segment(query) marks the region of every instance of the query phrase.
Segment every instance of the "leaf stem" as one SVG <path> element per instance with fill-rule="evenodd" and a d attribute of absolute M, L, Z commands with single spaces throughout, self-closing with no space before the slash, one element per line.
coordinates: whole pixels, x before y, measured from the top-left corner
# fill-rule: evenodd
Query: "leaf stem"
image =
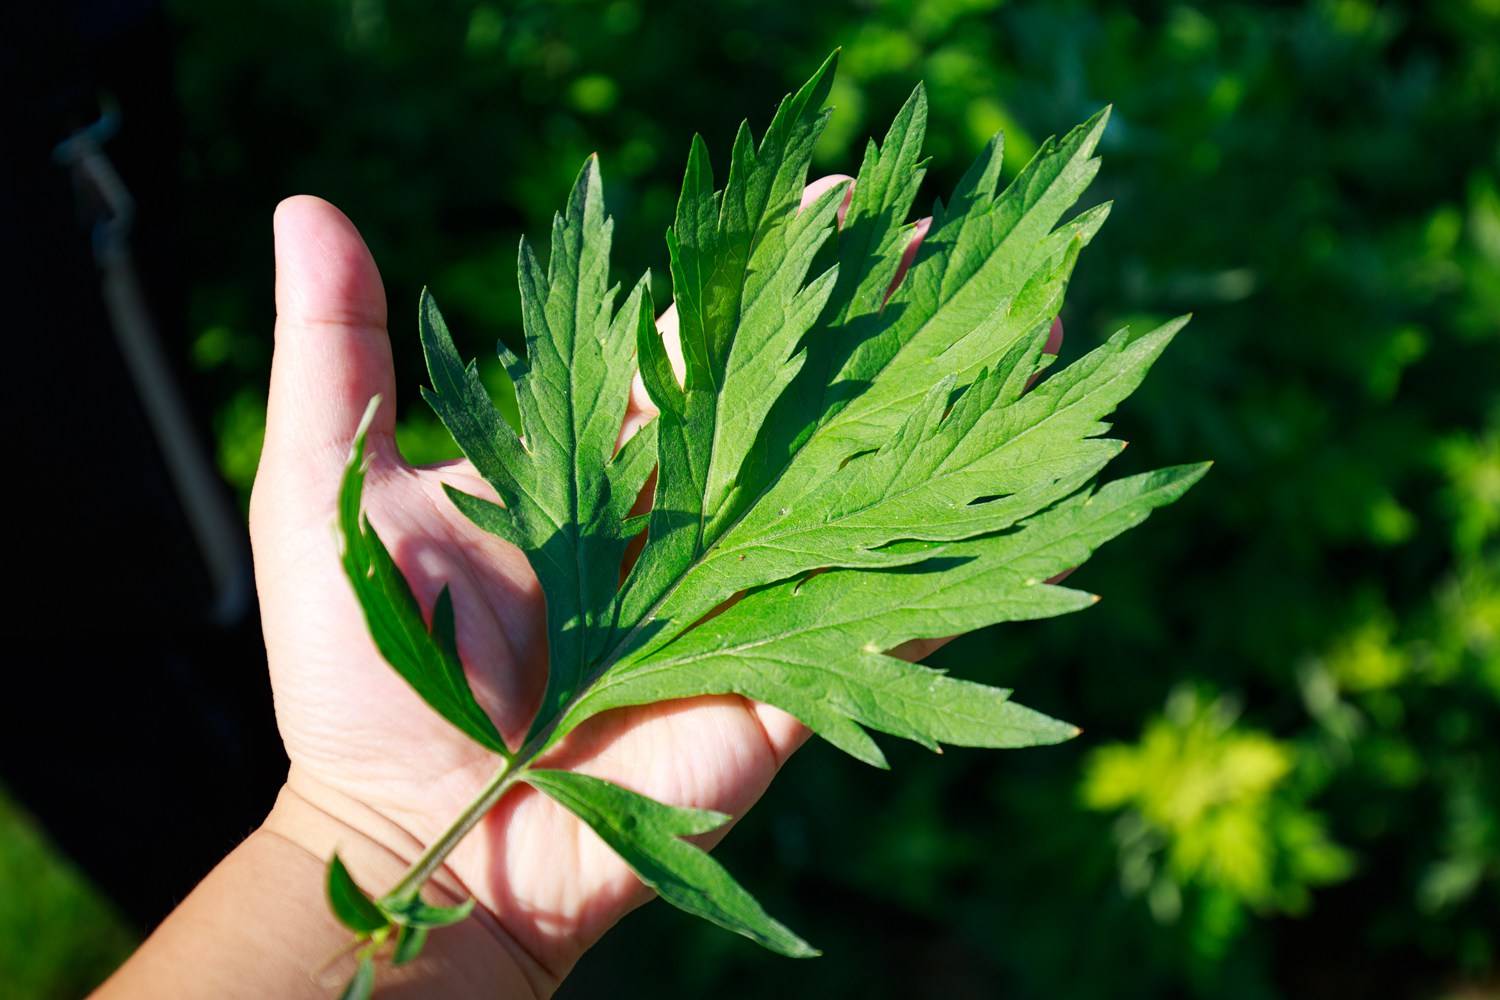
<path fill-rule="evenodd" d="M 455 847 L 483 818 L 500 800 L 513 784 L 522 776 L 525 766 L 535 755 L 536 750 L 526 747 L 513 756 L 503 759 L 494 776 L 475 799 L 462 811 L 437 840 L 433 841 L 383 899 L 395 902 L 406 902 L 416 897 L 423 885 L 438 870 Z M 530 754 L 523 756 L 530 749 Z"/>
<path fill-rule="evenodd" d="M 347 956 L 356 952 L 365 945 L 365 940 L 360 937 L 356 937 L 332 953 L 309 974 L 310 979 L 319 987 L 325 989 L 333 989 L 337 984 L 337 980 L 330 978 L 329 974 L 335 964 Z"/>

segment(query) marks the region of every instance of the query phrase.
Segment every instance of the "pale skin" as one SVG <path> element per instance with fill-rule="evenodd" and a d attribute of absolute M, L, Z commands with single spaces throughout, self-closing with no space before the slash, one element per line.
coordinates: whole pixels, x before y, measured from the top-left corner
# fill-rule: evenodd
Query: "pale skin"
<path fill-rule="evenodd" d="M 284 201 L 275 212 L 277 320 L 264 449 L 252 497 L 250 528 L 277 721 L 291 764 L 285 785 L 265 823 L 223 860 L 95 995 L 106 1000 L 163 997 L 329 997 L 353 967 L 347 955 L 318 973 L 352 938 L 329 914 L 322 889 L 325 864 L 335 849 L 367 892 L 382 894 L 486 785 L 499 763 L 428 708 L 380 658 L 340 565 L 333 528 L 338 481 L 360 418 L 373 395 L 383 400 L 369 434 L 365 508 L 427 613 L 445 582 L 452 588 L 460 651 L 476 694 L 512 747 L 520 743 L 546 682 L 543 598 L 523 553 L 470 524 L 443 495 L 442 483 L 495 498 L 467 461 L 417 469 L 402 460 L 393 438 L 396 391 L 383 286 L 375 264 L 353 224 L 329 203 L 305 195 Z M 437 904 L 476 898 L 475 917 L 433 934 L 422 957 L 406 967 L 379 969 L 380 996 L 549 996 L 587 948 L 650 893 L 589 828 L 536 791 L 518 785 L 447 858 L 424 894 Z M 544 762 L 605 778 L 667 803 L 744 814 L 808 733 L 786 712 L 735 696 L 699 698 L 611 712 L 582 724 Z M 632 433 L 655 412 L 637 378 L 622 434 Z M 671 310 L 659 322 L 671 353 L 681 361 Z M 826 177 L 809 186 L 805 201 L 847 177 Z M 900 651 L 914 659 L 931 650 L 929 644 Z M 923 221 L 907 253 L 908 263 L 926 229 Z M 1058 324 L 1048 351 L 1062 340 Z"/>

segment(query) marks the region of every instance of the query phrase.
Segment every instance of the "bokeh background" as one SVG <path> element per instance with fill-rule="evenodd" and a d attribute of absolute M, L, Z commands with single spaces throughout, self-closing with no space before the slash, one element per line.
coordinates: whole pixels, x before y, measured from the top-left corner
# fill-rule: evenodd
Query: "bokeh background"
<path fill-rule="evenodd" d="M 139 460 L 95 443 L 136 420 L 100 315 L 64 327 L 56 317 L 96 292 L 87 239 L 48 149 L 110 94 L 122 128 L 105 147 L 141 204 L 134 236 L 153 315 L 215 465 L 242 506 L 257 466 L 272 325 L 270 215 L 280 197 L 310 191 L 338 203 L 362 230 L 385 274 L 402 391 L 402 446 L 417 460 L 450 456 L 453 447 L 417 396 L 416 293 L 431 285 L 465 351 L 490 360 L 495 339 L 520 344 L 513 256 L 519 233 L 543 234 L 583 156 L 600 152 L 621 278 L 667 268 L 663 237 L 693 130 L 723 159 L 741 116 L 762 128 L 775 101 L 842 45 L 835 116 L 816 153 L 817 170 L 849 172 L 919 78 L 929 86 L 931 167 L 922 203 L 948 189 L 990 133 L 1004 129 L 1011 176 L 1040 141 L 1113 102 L 1102 174 L 1085 201 L 1114 200 L 1113 218 L 1084 256 L 1064 310 L 1066 361 L 1117 329 L 1192 310 L 1196 318 L 1121 413 L 1122 472 L 1211 457 L 1217 468 L 1186 500 L 1100 553 L 1077 578 L 1106 599 L 1084 615 L 974 634 L 939 653 L 941 666 L 1021 690 L 1028 704 L 1083 725 L 1085 736 L 1057 749 L 1004 753 L 889 748 L 895 773 L 874 772 L 822 746 L 804 751 L 720 851 L 729 868 L 828 957 L 792 964 L 658 904 L 633 915 L 581 964 L 563 995 L 962 997 L 1500 997 L 1500 1 L 1202 4 L 974 0 L 486 3 L 416 0 L 63 4 L 2 44 L 21 73 L 7 209 L 64 206 L 39 240 L 13 229 L 14 271 L 37 281 L 11 302 L 11 362 L 32 392 L 5 425 L 33 453 L 89 474 L 88 541 L 54 556 L 76 521 L 16 544 L 46 581 L 6 624 L 17 678 L 68 677 L 48 703 L 7 699 L 33 736 L 0 745 L 0 994 L 22 998 L 74 997 L 94 983 L 263 811 L 279 769 L 252 619 L 217 627 L 180 590 L 196 571 L 131 553 L 147 517 L 163 538 L 186 537 Z M 77 419 L 78 400 L 120 397 L 116 420 Z M 129 600 L 90 597 L 111 573 L 131 582 Z M 62 80 L 69 97 L 36 103 Z"/>

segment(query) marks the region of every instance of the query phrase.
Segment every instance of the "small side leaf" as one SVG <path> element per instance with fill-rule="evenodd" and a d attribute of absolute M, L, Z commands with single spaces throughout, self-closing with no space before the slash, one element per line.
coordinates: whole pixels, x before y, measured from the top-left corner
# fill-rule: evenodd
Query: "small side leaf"
<path fill-rule="evenodd" d="M 341 923 L 358 934 L 367 936 L 388 926 L 390 922 L 377 904 L 366 895 L 354 881 L 339 857 L 335 854 L 330 861 L 327 872 L 326 890 L 332 912 Z"/>
<path fill-rule="evenodd" d="M 418 896 L 409 900 L 397 902 L 388 898 L 381 901 L 380 906 L 393 921 L 403 926 L 431 929 L 452 925 L 466 919 L 474 909 L 475 901 L 472 897 L 457 905 L 450 907 L 435 906 L 426 902 Z"/>
<path fill-rule="evenodd" d="M 369 1000 L 372 994 L 375 978 L 375 967 L 372 957 L 368 955 L 361 955 L 355 973 L 340 995 L 340 1000 Z"/>
<path fill-rule="evenodd" d="M 392 957 L 392 966 L 401 966 L 415 959 L 420 953 L 425 944 L 428 933 L 428 928 L 412 925 L 401 926 L 398 933 Z"/>
<path fill-rule="evenodd" d="M 813 957 L 820 953 L 774 919 L 708 854 L 679 838 L 713 831 L 728 822 L 730 817 L 717 812 L 668 806 L 598 778 L 556 770 L 538 770 L 527 773 L 524 779 L 582 819 L 628 864 L 642 882 L 677 907 L 744 936 L 775 952 L 792 957 Z"/>
<path fill-rule="evenodd" d="M 366 433 L 381 400 L 372 398 L 354 439 L 340 490 L 338 528 L 343 563 L 377 647 L 388 662 L 432 708 L 477 743 L 505 757 L 510 753 L 492 720 L 474 698 L 457 652 L 451 597 L 445 587 L 434 606 L 431 630 L 424 623 L 420 608 L 408 584 L 382 542 L 360 512 L 364 479 Z"/>

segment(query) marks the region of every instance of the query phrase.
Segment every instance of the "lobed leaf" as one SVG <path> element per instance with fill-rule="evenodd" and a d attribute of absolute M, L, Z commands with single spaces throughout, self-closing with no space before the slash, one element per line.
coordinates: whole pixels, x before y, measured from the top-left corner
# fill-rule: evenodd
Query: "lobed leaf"
<path fill-rule="evenodd" d="M 983 747 L 1016 747 L 1060 742 L 1078 731 L 1008 701 L 1009 692 L 947 677 L 941 672 L 890 657 L 884 652 L 908 640 L 958 634 L 998 622 L 1052 616 L 1092 605 L 1092 595 L 1042 582 L 1083 563 L 1097 546 L 1144 520 L 1151 510 L 1177 498 L 1206 472 L 1207 465 L 1172 468 L 1111 482 L 1096 493 L 1079 493 L 1026 521 L 1015 531 L 939 547 L 912 546 L 920 554 L 941 553 L 914 566 L 891 571 L 836 570 L 758 590 L 681 638 L 607 674 L 576 704 L 560 730 L 605 709 L 699 695 L 736 693 L 783 708 L 841 749 L 881 767 L 885 758 L 861 727 L 869 727 L 936 748 L 940 742 Z"/>
<path fill-rule="evenodd" d="M 576 694 L 589 663 L 613 631 L 619 567 L 627 540 L 618 527 L 653 465 L 655 434 L 639 434 L 616 456 L 615 447 L 629 394 L 636 313 L 648 281 L 643 277 L 616 313 L 612 304 L 618 289 L 607 284 L 613 221 L 605 215 L 597 158 L 589 157 L 579 175 L 565 210 L 554 218 L 549 259 L 544 269 L 526 239 L 520 243 L 519 265 L 526 357 L 520 359 L 501 347 L 502 359 L 516 391 L 520 436 L 504 422 L 480 382 L 474 364 L 463 365 L 431 296 L 423 296 L 421 334 L 433 388 L 425 395 L 477 471 L 498 491 L 502 505 L 449 491 L 464 512 L 481 527 L 526 550 L 546 598 L 549 675 L 538 719 L 547 719 Z"/>
<path fill-rule="evenodd" d="M 621 632 L 630 632 L 677 583 L 741 510 L 745 501 L 741 473 L 754 448 L 770 406 L 798 374 L 806 355 L 797 346 L 825 307 L 838 279 L 836 266 L 806 281 L 818 252 L 832 235 L 843 189 L 831 189 L 805 210 L 798 210 L 814 143 L 828 117 L 819 109 L 832 82 L 833 56 L 812 79 L 780 105 L 758 148 L 743 124 L 737 136 L 724 193 L 715 192 L 706 146 L 695 136 L 675 221 L 667 236 L 686 372 L 681 388 L 672 376 L 653 323 L 642 313 L 636 328 L 643 380 L 660 411 L 658 476 L 645 545 L 621 591 Z"/>
<path fill-rule="evenodd" d="M 881 522 L 874 542 L 845 534 L 830 503 L 831 476 L 845 483 L 864 475 L 868 465 L 847 471 L 857 457 L 885 446 L 919 414 L 941 413 L 947 401 L 931 399 L 937 386 L 965 387 L 989 373 L 994 402 L 1011 403 L 1041 364 L 1041 349 L 1078 256 L 1108 212 L 1093 209 L 1058 227 L 1057 222 L 1098 170 L 1092 153 L 1108 115 L 1102 112 L 1058 142 L 1049 140 L 1010 186 L 998 193 L 999 139 L 985 148 L 944 209 L 941 203 L 911 269 L 889 300 L 877 305 L 867 287 L 862 322 L 846 317 L 843 332 L 857 341 L 822 383 L 792 383 L 789 391 L 820 415 L 817 425 L 801 433 L 778 469 L 764 461 L 749 471 L 747 481 L 764 482 L 758 496 L 740 502 L 733 519 L 720 518 L 718 535 L 700 539 L 695 556 L 678 558 L 650 590 L 650 605 L 625 603 L 635 627 L 611 654 L 618 663 L 669 641 L 735 593 L 826 566 L 892 566 L 908 561 L 878 546 L 900 537 L 917 537 L 933 510 L 914 499 L 903 518 Z M 965 437 L 970 485 L 982 483 L 968 500 L 1005 493 L 1004 471 L 1019 449 L 1041 456 L 1038 467 L 1018 466 L 1010 478 L 1034 505 L 1012 504 L 1017 518 L 1083 485 L 1090 462 L 1102 467 L 1109 446 L 1082 441 L 1102 431 L 1095 420 L 1047 420 L 1051 438 L 1035 433 L 1003 452 L 1004 429 Z M 672 482 L 671 457 L 663 450 L 656 502 L 664 522 L 689 502 L 663 492 L 662 484 Z M 1121 387 L 1137 383 L 1156 354 L 1114 359 Z M 1003 528 L 1003 508 L 987 508 L 950 537 Z M 910 101 L 910 122 L 886 140 L 904 150 L 922 104 Z M 1111 409 L 1125 393 L 1102 392 L 1093 397 L 1096 418 Z M 783 543 L 773 532 L 799 523 L 813 529 Z M 928 495 L 963 482 L 948 479 L 929 484 Z M 1176 328 L 1170 325 L 1149 342 L 1164 345 Z M 791 394 L 779 405 L 790 412 L 800 407 Z M 1033 405 L 1008 416 L 1042 416 Z M 889 263 L 894 247 L 865 270 Z M 1063 416 L 1074 417 L 1088 408 L 1067 408 Z M 935 499 L 952 507 L 952 495 Z M 1044 453 L 1045 442 L 1060 446 Z"/>
<path fill-rule="evenodd" d="M 774 951 L 793 957 L 814 957 L 819 952 L 775 920 L 705 852 L 680 838 L 709 832 L 729 823 L 732 817 L 712 811 L 671 807 L 592 776 L 557 770 L 531 770 L 524 779 L 583 820 L 628 864 L 642 882 L 675 906 L 745 936 Z"/>
<path fill-rule="evenodd" d="M 705 694 L 737 694 L 780 707 L 859 760 L 885 765 L 871 730 L 938 746 L 1017 747 L 1061 742 L 1078 729 L 1012 702 L 1008 692 L 890 656 L 906 640 L 939 638 L 995 623 L 1063 614 L 1092 605 L 1095 596 L 1049 582 L 1201 478 L 1206 465 L 1174 467 L 1090 486 L 1124 444 L 1108 437 L 1108 416 L 1138 385 L 1187 318 L 1133 338 L 1124 332 L 1032 387 L 1051 360 L 1043 349 L 1080 255 L 1108 216 L 1107 203 L 1065 218 L 1095 176 L 1108 108 L 1039 151 L 1002 189 L 1002 136 L 988 143 L 945 202 L 939 201 L 904 279 L 895 280 L 916 229 L 909 217 L 925 170 L 926 93 L 918 85 L 879 144 L 869 143 L 853 189 L 836 185 L 804 208 L 799 204 L 836 63 L 834 56 L 779 106 L 759 143 L 742 123 L 719 190 L 705 142 L 695 136 L 667 245 L 685 368 L 679 381 L 656 326 L 656 306 L 644 277 L 616 310 L 617 287 L 608 285 L 611 233 L 596 159 L 589 158 L 554 225 L 546 267 L 523 239 L 518 264 L 527 356 L 500 349 L 517 416 L 506 418 L 458 352 L 431 296 L 424 292 L 418 318 L 432 386 L 423 393 L 500 502 L 447 490 L 455 505 L 477 525 L 525 551 L 547 599 L 547 690 L 514 772 L 583 818 L 664 899 L 788 955 L 815 954 L 685 838 L 720 827 L 729 817 L 666 806 L 596 778 L 531 767 L 534 758 L 590 717 L 613 708 Z M 379 539 L 358 517 L 363 430 L 340 495 L 346 566 L 381 651 L 435 709 L 483 745 L 510 756 L 464 681 L 446 589 L 428 627 Z M 379 904 L 398 925 L 397 961 L 415 956 L 427 928 L 460 919 L 469 907 L 431 908 L 415 896 Z M 621 446 L 616 441 L 635 369 L 661 415 Z M 654 469 L 650 512 L 630 513 Z M 627 545 L 645 531 L 638 558 L 621 580 Z"/>

